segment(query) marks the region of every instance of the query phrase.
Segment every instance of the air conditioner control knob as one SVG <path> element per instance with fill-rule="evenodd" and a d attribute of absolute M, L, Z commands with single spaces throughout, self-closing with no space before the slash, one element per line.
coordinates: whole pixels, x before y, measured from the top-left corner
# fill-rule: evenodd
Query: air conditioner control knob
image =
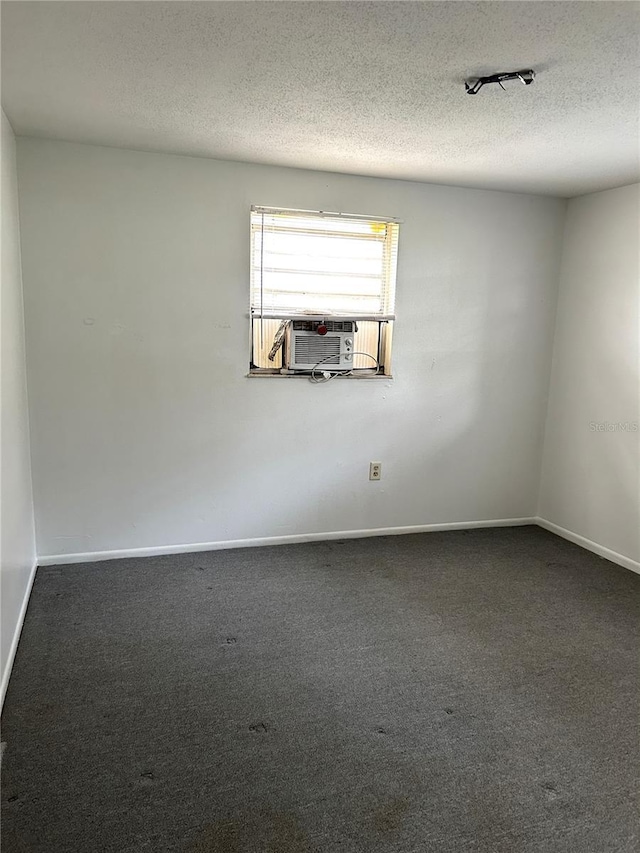
<path fill-rule="evenodd" d="M 349 338 L 348 337 L 345 341 L 345 345 L 348 347 L 352 346 L 353 342 L 353 340 Z"/>

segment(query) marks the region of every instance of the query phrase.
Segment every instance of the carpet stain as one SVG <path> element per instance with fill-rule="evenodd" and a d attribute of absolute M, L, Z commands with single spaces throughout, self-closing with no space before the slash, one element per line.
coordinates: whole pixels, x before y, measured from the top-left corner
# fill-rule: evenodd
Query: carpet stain
<path fill-rule="evenodd" d="M 248 727 L 250 732 L 255 733 L 265 733 L 269 730 L 267 724 L 263 722 L 258 722 L 260 723 L 253 724 Z"/>
<path fill-rule="evenodd" d="M 35 706 L 34 713 L 41 717 L 46 717 L 51 715 L 55 713 L 57 709 L 53 703 L 49 702 L 44 702 L 46 703 L 41 703 Z"/>
<path fill-rule="evenodd" d="M 150 786 L 155 784 L 155 776 L 153 772 L 149 771 L 146 771 L 141 773 L 138 780 L 138 784 L 143 787 Z"/>
<path fill-rule="evenodd" d="M 374 813 L 373 818 L 374 826 L 377 832 L 382 834 L 392 832 L 399 828 L 403 818 L 409 807 L 407 800 L 403 798 L 395 798 L 378 807 Z"/>
<path fill-rule="evenodd" d="M 304 830 L 302 829 L 296 816 L 288 813 L 275 813 L 273 817 L 273 833 L 267 847 L 267 853 L 313 853 L 313 849 Z"/>
<path fill-rule="evenodd" d="M 233 820 L 223 819 L 204 826 L 186 849 L 184 853 L 241 853 L 237 824 Z"/>

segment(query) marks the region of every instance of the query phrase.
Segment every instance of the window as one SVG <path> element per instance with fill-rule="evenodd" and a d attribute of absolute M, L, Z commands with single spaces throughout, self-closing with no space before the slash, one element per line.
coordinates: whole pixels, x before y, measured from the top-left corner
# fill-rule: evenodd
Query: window
<path fill-rule="evenodd" d="M 341 214 L 254 207 L 251 212 L 251 373 L 310 373 L 315 365 L 320 370 L 342 375 L 390 375 L 390 365 L 399 225 L 395 220 Z M 294 358 L 293 332 L 299 332 L 313 338 L 313 347 L 306 348 L 318 360 L 301 369 Z M 330 337 L 333 341 L 347 342 L 346 352 L 331 354 Z M 315 334 L 327 336 L 323 342 Z"/>

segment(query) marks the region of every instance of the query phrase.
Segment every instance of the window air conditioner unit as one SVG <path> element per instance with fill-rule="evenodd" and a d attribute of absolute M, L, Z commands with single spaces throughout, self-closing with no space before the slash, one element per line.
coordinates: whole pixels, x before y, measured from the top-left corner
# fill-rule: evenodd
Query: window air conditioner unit
<path fill-rule="evenodd" d="M 356 329 L 355 320 L 329 320 L 321 321 L 293 320 L 290 325 L 288 336 L 288 369 L 293 370 L 311 370 L 316 367 L 321 370 L 332 371 L 350 370 L 353 366 L 354 337 Z"/>

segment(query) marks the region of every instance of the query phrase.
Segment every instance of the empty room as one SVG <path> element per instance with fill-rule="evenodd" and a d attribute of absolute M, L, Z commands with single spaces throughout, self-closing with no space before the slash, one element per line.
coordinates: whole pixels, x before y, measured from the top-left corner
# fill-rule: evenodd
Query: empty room
<path fill-rule="evenodd" d="M 637 853 L 640 677 L 640 2 L 386 2 L 279 0 L 220 2 L 4 0 L 1 4 L 2 135 L 1 154 L 1 851 L 14 853 Z"/>

